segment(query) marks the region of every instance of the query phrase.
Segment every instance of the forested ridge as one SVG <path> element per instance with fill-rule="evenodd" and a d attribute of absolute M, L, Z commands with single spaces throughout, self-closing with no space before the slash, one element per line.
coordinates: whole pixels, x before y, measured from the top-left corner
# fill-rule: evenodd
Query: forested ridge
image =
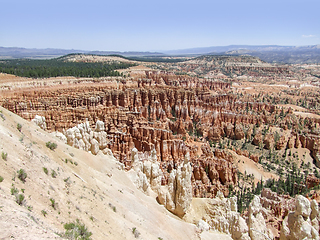
<path fill-rule="evenodd" d="M 116 69 L 125 69 L 135 65 L 134 64 L 128 63 L 97 63 L 75 62 L 68 62 L 63 60 L 63 58 L 55 58 L 57 59 L 43 60 L 17 59 L 13 60 L 6 60 L 0 61 L 0 72 L 10 74 L 23 77 L 38 78 L 43 78 L 63 76 L 86 77 L 93 77 L 116 76 L 122 76 Z"/>

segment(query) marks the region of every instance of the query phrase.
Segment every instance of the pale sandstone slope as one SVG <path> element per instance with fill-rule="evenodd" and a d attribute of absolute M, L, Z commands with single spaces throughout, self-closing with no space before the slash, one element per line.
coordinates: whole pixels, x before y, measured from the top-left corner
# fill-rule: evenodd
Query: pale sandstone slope
<path fill-rule="evenodd" d="M 133 233 L 133 227 L 140 233 L 138 239 L 219 239 L 231 239 L 227 236 L 219 233 L 202 232 L 193 224 L 184 222 L 157 203 L 154 197 L 146 195 L 135 187 L 118 161 L 111 157 L 101 154 L 95 156 L 87 152 L 70 147 L 32 123 L 25 120 L 5 109 L 0 107 L 1 112 L 0 123 L 0 152 L 9 153 L 6 160 L 0 159 L 0 175 L 5 179 L 0 184 L 0 239 L 61 239 L 56 233 L 64 233 L 63 224 L 74 221 L 78 218 L 93 234 L 91 239 L 136 239 Z M 20 192 L 24 189 L 25 203 L 20 207 L 15 201 L 15 197 L 9 193 L 13 183 Z M 24 184 L 14 174 L 20 169 L 24 169 L 28 176 Z M 45 143 L 49 141 L 57 143 L 58 147 L 53 151 L 46 147 Z M 55 210 L 51 205 L 50 198 L 54 199 L 57 205 Z M 17 129 L 17 123 L 22 125 L 21 133 Z M 54 179 L 51 174 L 53 169 L 57 175 Z M 43 166 L 49 170 L 47 175 L 43 170 Z M 27 206 L 32 206 L 32 211 L 27 210 Z M 47 215 L 43 217 L 42 210 L 46 211 Z M 78 164 L 71 164 L 70 160 Z M 67 164 L 64 159 L 69 159 Z"/>

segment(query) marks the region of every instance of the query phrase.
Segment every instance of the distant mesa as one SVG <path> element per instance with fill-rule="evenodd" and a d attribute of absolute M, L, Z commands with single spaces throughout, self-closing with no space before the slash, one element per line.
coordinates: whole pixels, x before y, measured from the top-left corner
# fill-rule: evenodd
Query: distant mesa
<path fill-rule="evenodd" d="M 70 49 L 56 49 L 52 48 L 42 49 L 33 49 L 13 47 L 0 47 L 0 59 L 15 59 L 19 58 L 42 59 L 47 59 L 54 58 L 73 53 L 91 54 L 98 55 L 120 55 L 126 57 L 155 57 L 178 56 L 187 56 L 192 57 L 203 55 L 248 55 L 258 57 L 262 60 L 268 62 L 296 64 L 307 63 L 320 63 L 320 43 L 319 45 L 299 46 L 260 45 L 240 45 L 218 46 L 195 48 L 172 50 L 157 52 L 150 52 L 128 51 L 124 52 L 116 51 L 90 51 Z"/>

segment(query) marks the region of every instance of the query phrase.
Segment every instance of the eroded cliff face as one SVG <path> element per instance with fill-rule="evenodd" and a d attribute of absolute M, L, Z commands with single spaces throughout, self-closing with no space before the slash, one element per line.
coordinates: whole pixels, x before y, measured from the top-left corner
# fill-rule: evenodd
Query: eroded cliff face
<path fill-rule="evenodd" d="M 162 71 L 146 71 L 138 77 L 129 79 L 119 78 L 88 83 L 74 80 L 71 84 L 55 85 L 51 88 L 43 86 L 32 89 L 16 89 L 9 92 L 0 97 L 0 104 L 11 111 L 16 113 L 28 120 L 32 120 L 37 115 L 45 118 L 46 130 L 53 132 L 57 131 L 64 134 L 69 145 L 97 154 L 105 149 L 110 149 L 113 155 L 129 169 L 133 166 L 131 149 L 136 148 L 138 152 L 142 152 L 150 155 L 153 148 L 156 152 L 156 156 L 163 174 L 161 182 L 165 185 L 169 183 L 171 171 L 176 170 L 184 160 L 185 155 L 189 152 L 192 169 L 191 179 L 193 196 L 200 197 L 214 197 L 219 190 L 226 196 L 229 192 L 228 188 L 237 182 L 237 173 L 232 156 L 223 150 L 223 146 L 219 149 L 213 149 L 209 144 L 218 144 L 222 139 L 237 140 L 243 140 L 265 149 L 308 148 L 317 163 L 320 150 L 320 143 L 318 135 L 311 132 L 297 132 L 301 123 L 301 118 L 294 118 L 291 109 L 284 110 L 274 105 L 256 101 L 254 95 L 245 96 L 246 101 L 242 101 L 241 96 L 231 92 L 231 83 L 219 81 L 186 76 L 178 76 Z M 270 133 L 263 132 L 262 126 L 276 125 L 286 132 L 277 136 L 274 132 Z M 239 148 L 234 148 L 236 152 L 258 162 L 260 156 Z M 319 127 L 320 120 L 314 119 L 309 124 L 307 129 Z M 268 66 L 279 74 L 287 69 L 278 69 Z M 290 131 L 287 126 L 292 126 Z"/>
<path fill-rule="evenodd" d="M 190 151 L 190 161 L 195 170 L 191 173 L 194 187 L 193 192 L 195 196 L 214 196 L 217 191 L 216 187 L 228 196 L 228 184 L 234 184 L 236 180 L 234 168 L 230 157 L 219 155 L 214 156 L 211 149 L 203 142 L 194 143 L 194 139 L 189 136 L 201 134 L 205 137 L 215 123 L 223 121 L 235 121 L 236 117 L 226 113 L 239 105 L 233 95 L 217 94 L 212 94 L 209 89 L 222 90 L 231 86 L 226 83 L 206 80 L 197 82 L 193 78 L 193 83 L 181 77 L 161 75 L 159 85 L 152 77 L 149 85 L 143 84 L 141 80 L 136 81 L 140 88 L 127 86 L 121 83 L 116 87 L 92 86 L 78 86 L 55 88 L 51 90 L 38 88 L 37 90 L 16 92 L 11 98 L 2 99 L 2 105 L 12 111 L 29 120 L 33 119 L 38 115 L 45 118 L 45 123 L 47 131 L 57 131 L 64 134 L 69 145 L 97 154 L 99 150 L 110 149 L 115 157 L 124 164 L 127 169 L 131 169 L 132 163 L 131 149 L 135 148 L 140 152 L 150 153 L 152 149 L 156 150 L 157 156 L 161 169 L 164 173 L 163 184 L 169 184 L 171 171 L 176 169 L 183 162 L 185 154 Z M 248 121 L 257 121 L 254 117 Z"/>

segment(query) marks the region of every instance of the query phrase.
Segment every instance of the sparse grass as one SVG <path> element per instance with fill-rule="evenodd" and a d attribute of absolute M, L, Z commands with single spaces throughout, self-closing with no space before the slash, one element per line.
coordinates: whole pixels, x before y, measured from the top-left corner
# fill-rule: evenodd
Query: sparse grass
<path fill-rule="evenodd" d="M 28 205 L 27 208 L 30 212 L 31 211 L 33 210 L 33 207 L 30 205 Z"/>
<path fill-rule="evenodd" d="M 22 169 L 21 169 L 17 171 L 18 176 L 17 176 L 24 184 L 25 182 L 27 177 L 27 173 Z"/>
<path fill-rule="evenodd" d="M 57 148 L 57 144 L 50 141 L 48 142 L 46 142 L 46 147 L 47 147 L 52 150 L 55 150 Z"/>
<path fill-rule="evenodd" d="M 0 177 L 0 181 L 1 183 L 4 179 L 1 175 Z"/>
<path fill-rule="evenodd" d="M 17 128 L 20 133 L 21 132 L 22 126 L 19 122 L 17 125 Z"/>
<path fill-rule="evenodd" d="M 46 217 L 47 213 L 45 210 L 41 210 L 42 215 L 45 217 Z"/>
<path fill-rule="evenodd" d="M 52 178 L 56 178 L 57 176 L 57 172 L 56 174 L 55 170 L 52 170 L 51 174 Z"/>
<path fill-rule="evenodd" d="M 135 238 L 138 238 L 140 236 L 140 232 L 135 228 L 137 227 L 133 227 L 132 230 L 133 235 L 134 233 Z"/>
<path fill-rule="evenodd" d="M 74 163 L 71 159 L 67 159 L 66 157 L 65 162 L 66 163 L 70 162 L 71 164 L 75 164 Z"/>
<path fill-rule="evenodd" d="M 117 211 L 115 206 L 110 203 L 109 202 L 109 207 L 113 209 L 114 213 L 115 212 Z"/>
<path fill-rule="evenodd" d="M 19 191 L 17 188 L 16 189 L 14 185 L 12 185 L 12 187 L 10 191 L 11 191 L 11 195 L 16 195 Z"/>
<path fill-rule="evenodd" d="M 16 196 L 15 194 L 16 200 L 16 201 L 19 205 L 23 205 L 25 197 L 23 194 L 17 194 Z"/>
<path fill-rule="evenodd" d="M 48 169 L 44 167 L 43 166 L 43 170 L 46 175 L 48 175 Z"/>
<path fill-rule="evenodd" d="M 5 116 L 3 114 L 1 110 L 0 112 L 0 117 L 4 120 L 2 121 L 6 120 Z"/>
<path fill-rule="evenodd" d="M 3 160 L 7 161 L 5 160 L 7 160 L 7 155 L 9 155 L 5 152 L 2 152 L 1 156 Z"/>
<path fill-rule="evenodd" d="M 64 234 L 67 239 L 73 239 L 90 240 L 91 238 L 92 233 L 88 231 L 87 227 L 84 224 L 80 223 L 79 219 L 77 219 L 76 222 L 68 223 L 64 224 L 65 234 Z"/>
<path fill-rule="evenodd" d="M 70 178 L 70 177 L 67 178 L 66 179 L 65 177 L 64 182 L 68 182 Z"/>
<path fill-rule="evenodd" d="M 52 198 L 50 198 L 50 202 L 51 202 L 50 206 L 54 209 L 56 210 L 56 207 L 57 205 L 54 199 Z"/>

